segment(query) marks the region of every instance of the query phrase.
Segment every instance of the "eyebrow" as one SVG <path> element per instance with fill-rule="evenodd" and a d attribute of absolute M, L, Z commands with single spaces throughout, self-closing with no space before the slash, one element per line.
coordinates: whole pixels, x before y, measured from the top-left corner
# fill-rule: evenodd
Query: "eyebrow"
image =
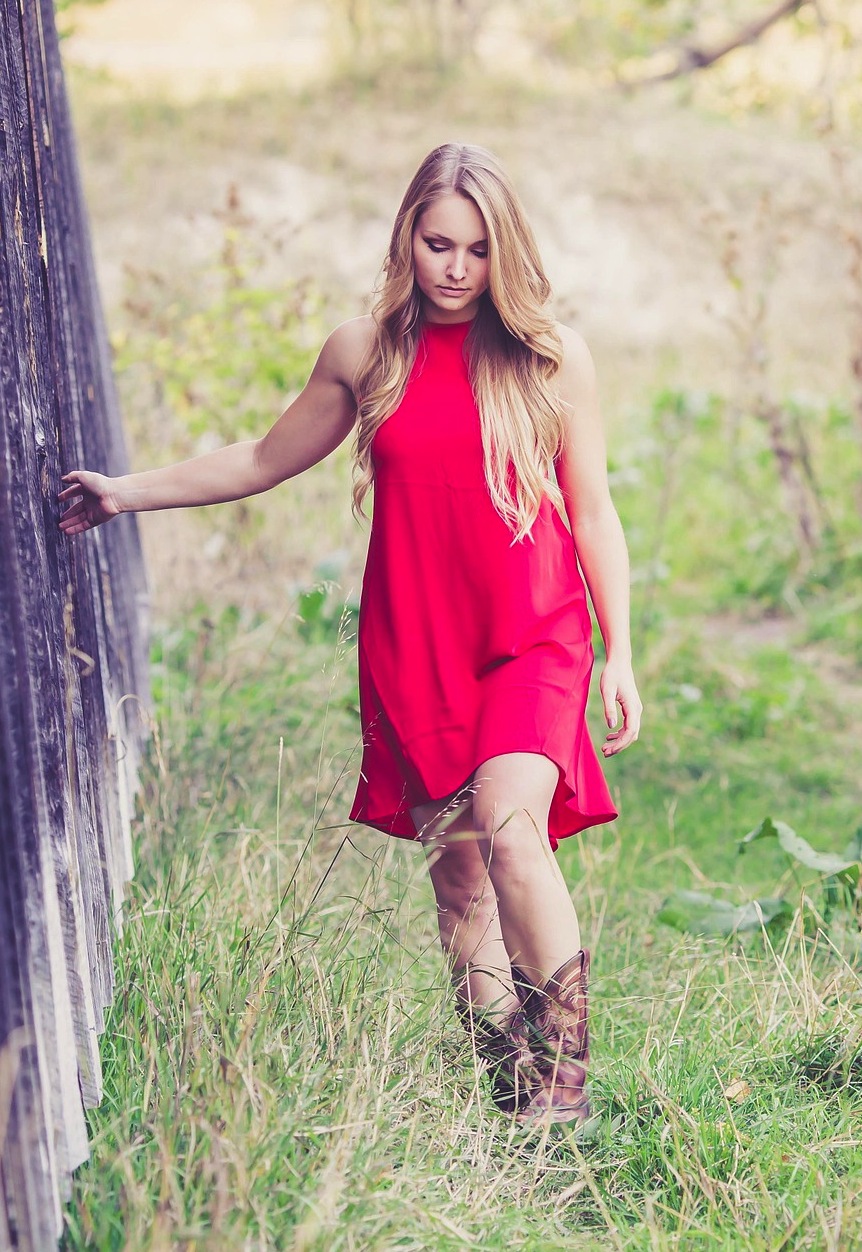
<path fill-rule="evenodd" d="M 426 229 L 422 231 L 423 236 L 441 241 L 453 245 L 454 241 L 438 232 Z M 483 246 L 487 246 L 488 241 L 487 238 L 483 238 L 466 245 L 470 247 Z"/>

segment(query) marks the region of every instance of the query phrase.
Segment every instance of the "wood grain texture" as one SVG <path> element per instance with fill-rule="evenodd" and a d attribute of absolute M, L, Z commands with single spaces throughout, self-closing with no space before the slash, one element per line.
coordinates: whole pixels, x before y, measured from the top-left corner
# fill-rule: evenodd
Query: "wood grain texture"
<path fill-rule="evenodd" d="M 97 1041 L 113 991 L 113 945 L 126 883 L 132 874 L 130 824 L 148 700 L 145 629 L 146 583 L 134 519 L 126 516 L 102 532 L 68 542 L 58 531 L 56 495 L 62 473 L 81 465 L 123 473 L 125 457 L 50 0 L 0 0 L 0 524 L 4 540 L 0 548 L 0 1248 L 45 1250 L 57 1241 L 72 1170 L 88 1155 L 83 1107 L 100 1101 L 102 1084 Z"/>

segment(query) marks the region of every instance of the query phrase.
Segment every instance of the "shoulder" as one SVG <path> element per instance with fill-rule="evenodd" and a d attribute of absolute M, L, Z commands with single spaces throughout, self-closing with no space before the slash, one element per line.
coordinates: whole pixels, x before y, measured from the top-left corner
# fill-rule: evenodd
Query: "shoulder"
<path fill-rule="evenodd" d="M 586 341 L 578 331 L 561 323 L 557 323 L 556 328 L 562 347 L 561 371 L 578 374 L 588 377 L 594 376 L 595 371 L 592 356 Z"/>
<path fill-rule="evenodd" d="M 561 400 L 568 411 L 583 418 L 598 410 L 598 386 L 596 386 L 595 369 L 590 351 L 582 334 L 568 326 L 559 323 L 556 327 L 563 350 L 559 370 L 555 377 L 555 383 Z"/>
<path fill-rule="evenodd" d="M 375 336 L 375 322 L 371 316 L 353 318 L 336 327 L 319 352 L 312 373 L 311 382 L 337 383 L 351 391 L 358 370 Z"/>
<path fill-rule="evenodd" d="M 318 360 L 318 367 L 346 386 L 351 387 L 358 368 L 374 339 L 376 325 L 370 314 L 351 319 L 337 326 L 327 338 L 321 350 Z"/>
<path fill-rule="evenodd" d="M 596 378 L 594 362 L 588 346 L 582 335 L 571 327 L 558 323 L 556 327 L 562 347 L 562 356 L 557 378 L 561 394 L 564 400 L 574 402 L 594 393 L 596 388 Z"/>
<path fill-rule="evenodd" d="M 325 348 L 331 352 L 343 355 L 365 351 L 373 340 L 375 332 L 375 323 L 372 315 L 363 315 L 349 320 L 342 323 L 333 330 L 326 341 Z"/>

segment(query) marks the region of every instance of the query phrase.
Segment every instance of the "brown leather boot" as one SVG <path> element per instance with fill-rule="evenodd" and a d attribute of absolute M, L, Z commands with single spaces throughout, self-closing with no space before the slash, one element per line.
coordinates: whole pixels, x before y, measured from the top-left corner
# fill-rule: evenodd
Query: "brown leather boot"
<path fill-rule="evenodd" d="M 587 1008 L 587 988 L 589 968 L 589 950 L 583 949 L 560 967 L 542 987 L 532 987 L 520 971 L 514 970 L 516 988 L 521 996 L 526 1021 L 528 1046 L 534 1061 L 534 1084 L 530 1100 L 519 1112 L 518 1120 L 526 1123 L 534 1121 L 576 1122 L 583 1126 L 590 1118 L 590 1105 L 585 1089 L 589 1060 Z"/>
<path fill-rule="evenodd" d="M 484 1062 L 493 1100 L 499 1109 L 506 1114 L 513 1114 L 526 1106 L 535 1089 L 534 1075 L 535 1065 L 527 1043 L 526 1021 L 522 1012 L 517 1012 L 504 1029 L 488 1018 L 478 1007 L 468 1002 L 456 991 L 456 1006 L 459 1017 L 475 1049 L 476 1056 Z"/>

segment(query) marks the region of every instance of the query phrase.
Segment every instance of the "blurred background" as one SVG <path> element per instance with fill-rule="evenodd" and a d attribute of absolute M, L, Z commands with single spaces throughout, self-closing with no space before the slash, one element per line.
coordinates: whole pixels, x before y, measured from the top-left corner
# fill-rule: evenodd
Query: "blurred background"
<path fill-rule="evenodd" d="M 612 456 L 630 523 L 638 577 L 650 582 L 716 563 L 716 580 L 741 578 L 781 612 L 826 545 L 857 531 L 858 499 L 825 506 L 826 478 L 855 460 L 862 432 L 858 180 L 862 6 L 849 0 L 781 6 L 699 0 L 501 3 L 496 0 L 321 0 L 314 4 L 269 0 L 63 0 L 59 13 L 102 282 L 136 465 L 148 464 L 264 429 L 294 392 L 329 327 L 367 309 L 397 203 L 412 171 L 430 146 L 452 137 L 483 143 L 498 152 L 517 181 L 536 227 L 562 319 L 578 325 L 596 354 L 611 434 Z M 355 588 L 365 537 L 349 521 L 347 457 L 279 493 L 284 508 L 251 504 L 200 517 L 145 518 L 156 606 L 237 597 L 265 608 L 325 555 L 348 553 L 346 581 Z M 693 494 L 685 460 L 711 438 L 719 461 Z M 692 548 L 675 571 L 666 548 L 679 517 Z M 703 552 L 721 531 L 726 543 Z"/>

